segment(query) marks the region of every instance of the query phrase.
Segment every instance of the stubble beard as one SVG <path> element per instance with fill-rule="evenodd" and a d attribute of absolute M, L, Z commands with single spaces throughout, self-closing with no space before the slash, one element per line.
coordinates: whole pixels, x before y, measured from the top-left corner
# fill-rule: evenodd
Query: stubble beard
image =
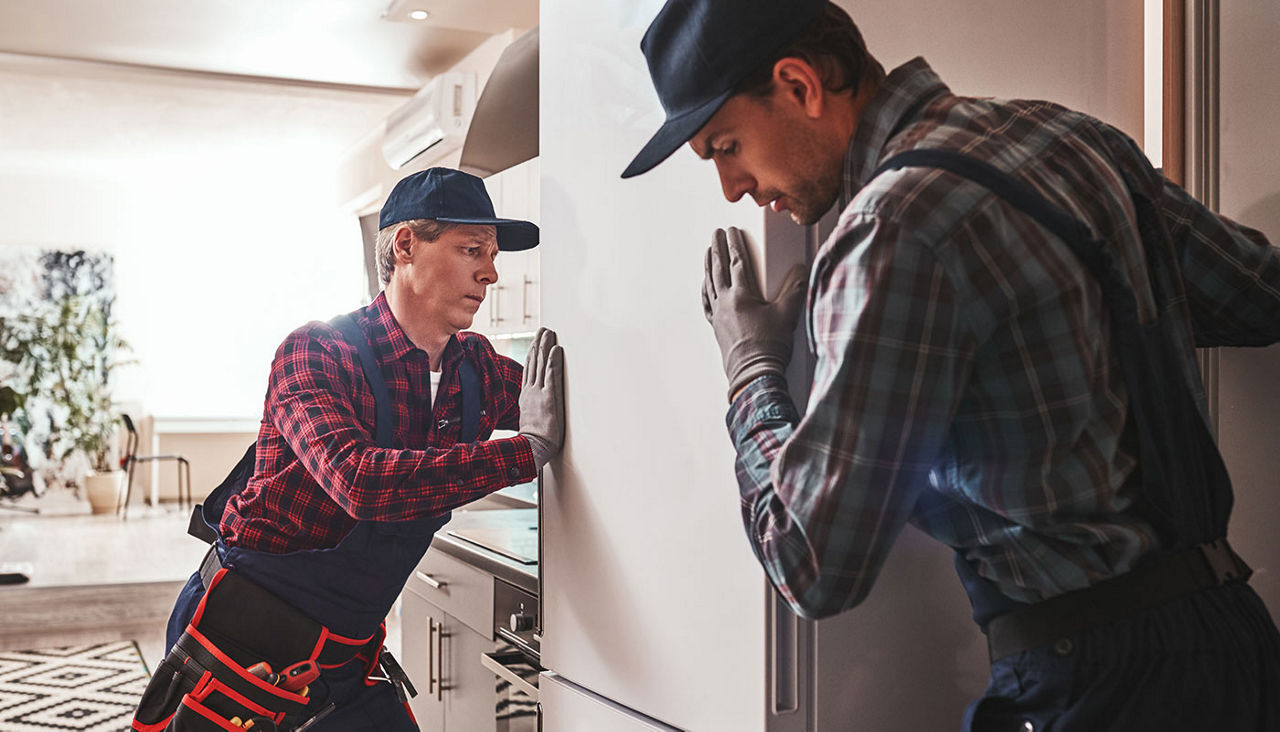
<path fill-rule="evenodd" d="M 822 178 L 803 182 L 794 195 L 790 195 L 793 205 L 789 213 L 792 219 L 798 224 L 805 226 L 816 224 L 834 205 L 839 193 L 839 176 L 823 176 Z"/>
<path fill-rule="evenodd" d="M 796 172 L 798 177 L 792 185 L 793 191 L 786 194 L 790 201 L 790 217 L 798 224 L 808 226 L 817 223 L 835 204 L 840 192 L 843 158 L 829 155 L 818 137 L 805 127 L 797 125 L 793 130 L 793 146 L 788 155 L 790 168 Z M 805 172 L 812 173 L 805 178 Z"/>

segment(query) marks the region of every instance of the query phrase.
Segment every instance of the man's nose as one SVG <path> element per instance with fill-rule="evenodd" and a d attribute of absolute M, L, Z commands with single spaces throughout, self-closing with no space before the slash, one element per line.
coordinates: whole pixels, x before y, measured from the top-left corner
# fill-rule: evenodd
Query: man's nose
<path fill-rule="evenodd" d="M 477 280 L 487 285 L 495 283 L 498 278 L 498 274 L 494 260 L 486 260 L 486 264 L 477 272 Z"/>
<path fill-rule="evenodd" d="M 717 162 L 717 169 L 721 180 L 723 193 L 728 202 L 736 202 L 745 194 L 752 190 L 755 185 L 754 179 L 749 175 L 728 165 Z"/>

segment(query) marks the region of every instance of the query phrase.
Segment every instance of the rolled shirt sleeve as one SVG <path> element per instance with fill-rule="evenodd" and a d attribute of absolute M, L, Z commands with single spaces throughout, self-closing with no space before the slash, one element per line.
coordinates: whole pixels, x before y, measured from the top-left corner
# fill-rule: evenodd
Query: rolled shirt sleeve
<path fill-rule="evenodd" d="M 929 246 L 901 229 L 897 223 L 871 214 L 847 214 L 815 266 L 809 309 L 811 341 L 816 354 L 816 371 L 806 414 L 799 416 L 780 375 L 753 380 L 730 408 L 727 422 L 738 456 L 736 465 L 746 532 L 772 583 L 798 614 L 819 619 L 855 606 L 865 598 L 892 545 L 912 511 L 944 440 L 970 367 L 973 338 L 961 315 L 956 288 Z"/>

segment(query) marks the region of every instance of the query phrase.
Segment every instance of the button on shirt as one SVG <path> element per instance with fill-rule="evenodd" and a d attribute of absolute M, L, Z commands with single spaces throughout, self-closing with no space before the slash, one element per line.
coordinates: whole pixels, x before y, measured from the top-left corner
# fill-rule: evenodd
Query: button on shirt
<path fill-rule="evenodd" d="M 1126 571 L 1157 546 L 1154 530 L 1137 513 L 1136 451 L 1125 434 L 1128 392 L 1110 347 L 1109 320 L 1097 285 L 1062 241 L 980 185 L 937 169 L 905 168 L 868 180 L 888 157 L 911 148 L 943 148 L 968 153 L 1021 179 L 1104 238 L 1138 299 L 1140 314 L 1148 320 L 1156 307 L 1135 225 L 1133 204 L 1117 170 L 1146 181 L 1162 207 L 1174 251 L 1163 252 L 1175 277 L 1161 283 L 1169 301 L 1159 304 L 1187 336 L 1178 345 L 1186 382 L 1203 404 L 1203 392 L 1194 357 L 1195 345 L 1261 344 L 1280 339 L 1280 261 L 1262 234 L 1216 217 L 1180 189 L 1151 172 L 1136 144 L 1113 127 L 1051 103 L 963 98 L 953 95 L 921 58 L 892 71 L 865 109 L 845 158 L 842 216 L 813 263 L 806 315 L 810 348 L 816 353 L 816 371 L 805 415 L 799 415 L 780 375 L 751 381 L 732 405 L 726 418 L 735 447 L 744 521 L 750 541 L 773 584 L 799 613 L 822 617 L 851 607 L 864 599 L 893 542 L 908 521 L 951 547 L 1012 600 L 1035 602 Z"/>
<path fill-rule="evenodd" d="M 409 341 L 381 294 L 353 318 L 369 339 L 392 400 L 393 448 L 378 448 L 374 437 L 375 401 L 361 369 L 358 352 L 330 324 L 313 322 L 291 333 L 279 348 L 273 363 L 257 446 L 255 470 L 244 491 L 228 501 L 220 528 L 229 545 L 276 553 L 335 546 L 361 520 L 393 522 L 437 516 L 504 487 L 534 479 L 536 472 L 528 440 L 522 436 L 488 441 L 493 429 L 518 430 L 522 367 L 513 360 L 497 354 L 485 337 L 463 331 L 451 339 L 442 354 L 440 393 L 432 400 L 429 357 Z M 463 354 L 472 361 L 479 377 L 482 409 L 477 443 L 458 443 L 461 426 L 461 391 L 457 374 Z"/>

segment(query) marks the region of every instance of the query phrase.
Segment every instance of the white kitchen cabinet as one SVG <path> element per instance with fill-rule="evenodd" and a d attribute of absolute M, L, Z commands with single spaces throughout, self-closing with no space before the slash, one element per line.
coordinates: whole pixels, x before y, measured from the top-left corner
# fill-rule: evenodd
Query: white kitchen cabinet
<path fill-rule="evenodd" d="M 406 591 L 402 597 L 402 644 L 399 660 L 418 692 L 410 701 L 410 706 L 420 729 L 424 732 L 436 732 L 445 730 L 444 703 L 436 695 L 433 681 L 436 675 L 435 650 L 438 623 L 443 624 L 446 614 L 415 593 Z"/>
<path fill-rule="evenodd" d="M 495 676 L 480 663 L 481 654 L 494 652 L 492 635 L 480 629 L 492 629 L 493 578 L 439 552 L 429 552 L 407 584 L 402 597 L 402 664 L 419 694 L 409 702 L 422 732 L 496 732 L 495 711 Z"/>
<path fill-rule="evenodd" d="M 470 330 L 493 336 L 532 332 L 539 326 L 540 296 L 540 249 L 535 248 L 521 252 L 501 252 L 497 261 L 499 280 L 488 289 L 486 301 L 477 314 Z M 540 222 L 539 162 L 536 158 L 484 179 L 498 217 Z"/>
<path fill-rule="evenodd" d="M 402 632 L 403 665 L 419 693 L 409 703 L 422 732 L 483 732 L 494 729 L 495 676 L 480 664 L 480 654 L 493 651 L 493 640 L 473 630 L 460 620 L 434 605 L 415 592 L 404 593 L 402 610 L 405 627 Z"/>

